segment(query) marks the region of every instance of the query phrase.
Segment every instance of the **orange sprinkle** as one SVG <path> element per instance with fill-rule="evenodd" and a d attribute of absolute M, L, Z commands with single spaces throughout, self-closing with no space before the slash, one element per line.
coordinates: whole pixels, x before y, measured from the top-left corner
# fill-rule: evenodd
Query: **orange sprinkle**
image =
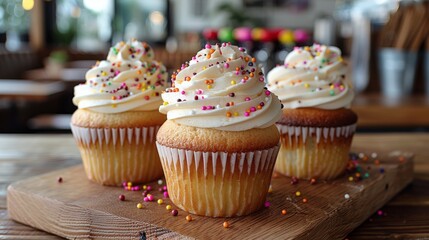
<path fill-rule="evenodd" d="M 303 198 L 302 201 L 303 203 L 307 203 L 308 202 L 307 198 Z"/>
<path fill-rule="evenodd" d="M 230 225 L 229 222 L 225 221 L 223 224 L 224 229 L 225 228 L 229 228 Z"/>
<path fill-rule="evenodd" d="M 137 71 L 138 74 L 142 74 L 142 71 L 140 70 Z"/>
<path fill-rule="evenodd" d="M 248 76 L 244 76 L 243 80 L 244 78 L 244 80 L 248 80 Z"/>
<path fill-rule="evenodd" d="M 245 57 L 244 59 L 247 63 L 249 61 L 249 57 Z"/>
<path fill-rule="evenodd" d="M 256 62 L 256 58 L 252 58 L 252 62 Z"/>
<path fill-rule="evenodd" d="M 185 78 L 186 81 L 190 81 L 191 78 L 188 76 L 186 77 Z"/>
<path fill-rule="evenodd" d="M 257 107 L 258 110 L 262 109 L 262 108 L 259 104 Z"/>
<path fill-rule="evenodd" d="M 216 49 L 211 49 L 209 50 L 210 54 L 211 54 L 216 51 L 214 50 Z"/>
<path fill-rule="evenodd" d="M 282 215 L 286 215 L 287 214 L 287 210 L 285 209 L 284 209 L 281 211 Z"/>
<path fill-rule="evenodd" d="M 240 71 L 240 68 L 238 67 L 234 68 L 237 70 L 235 71 Z"/>
<path fill-rule="evenodd" d="M 227 112 L 226 115 L 227 117 L 231 117 L 233 115 L 229 112 Z"/>
<path fill-rule="evenodd" d="M 250 75 L 250 77 L 254 77 L 254 73 L 252 72 L 248 75 Z"/>

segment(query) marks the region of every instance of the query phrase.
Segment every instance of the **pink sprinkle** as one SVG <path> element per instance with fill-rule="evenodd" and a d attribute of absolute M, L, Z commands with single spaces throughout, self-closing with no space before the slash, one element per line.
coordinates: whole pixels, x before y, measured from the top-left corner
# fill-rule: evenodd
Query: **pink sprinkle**
<path fill-rule="evenodd" d="M 245 52 L 244 51 L 246 50 L 242 47 L 239 47 L 239 51 Z"/>
<path fill-rule="evenodd" d="M 250 110 L 251 112 L 255 112 L 256 110 L 256 108 L 255 107 L 251 107 Z"/>
<path fill-rule="evenodd" d="M 245 100 L 246 101 L 250 101 L 252 99 L 250 97 L 246 97 Z"/>
<path fill-rule="evenodd" d="M 144 197 L 143 201 L 144 199 L 144 202 L 149 202 L 149 198 L 148 197 Z"/>
<path fill-rule="evenodd" d="M 205 46 L 206 49 L 211 49 L 212 47 L 208 42 Z"/>
<path fill-rule="evenodd" d="M 163 187 L 164 192 L 165 191 L 167 191 L 167 186 L 165 184 Z"/>
<path fill-rule="evenodd" d="M 267 208 L 271 206 L 271 203 L 268 201 L 267 200 L 264 204 L 265 207 Z"/>
<path fill-rule="evenodd" d="M 383 211 L 382 210 L 378 210 L 377 213 L 379 216 L 383 215 Z"/>
<path fill-rule="evenodd" d="M 201 110 L 202 109 L 203 110 L 207 110 L 207 106 L 202 106 Z"/>
<path fill-rule="evenodd" d="M 196 60 L 196 57 L 194 56 L 193 55 L 192 60 Z"/>
<path fill-rule="evenodd" d="M 150 195 L 147 197 L 149 201 L 153 201 L 154 199 L 153 195 Z"/>
<path fill-rule="evenodd" d="M 236 75 L 239 75 L 239 71 L 236 71 Z"/>
<path fill-rule="evenodd" d="M 126 187 L 127 186 L 127 182 L 124 181 L 122 184 L 123 187 Z"/>
<path fill-rule="evenodd" d="M 248 117 L 250 114 L 249 112 L 244 112 L 244 116 Z"/>
<path fill-rule="evenodd" d="M 230 64 L 229 66 L 229 63 L 225 63 L 224 66 L 225 68 L 229 68 Z"/>
<path fill-rule="evenodd" d="M 260 77 L 259 80 L 260 82 L 264 82 L 265 81 L 264 77 Z"/>
<path fill-rule="evenodd" d="M 152 188 L 149 184 L 146 189 L 147 191 L 151 191 L 152 189 Z"/>
<path fill-rule="evenodd" d="M 266 90 L 265 93 L 266 96 L 268 96 L 272 93 L 268 90 Z"/>
<path fill-rule="evenodd" d="M 121 72 L 119 71 L 115 71 L 115 76 L 119 74 Z"/>
<path fill-rule="evenodd" d="M 169 198 L 169 195 L 167 191 L 166 190 L 163 194 L 165 198 Z"/>
<path fill-rule="evenodd" d="M 246 80 L 245 79 L 241 79 L 241 83 L 246 83 Z"/>

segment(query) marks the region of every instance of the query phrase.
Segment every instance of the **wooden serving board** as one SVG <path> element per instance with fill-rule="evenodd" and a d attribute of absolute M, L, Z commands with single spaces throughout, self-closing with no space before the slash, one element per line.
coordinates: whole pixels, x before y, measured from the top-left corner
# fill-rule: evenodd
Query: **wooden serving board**
<path fill-rule="evenodd" d="M 363 222 L 412 181 L 413 167 L 411 155 L 392 153 L 359 161 L 363 180 L 355 181 L 357 172 L 349 172 L 342 177 L 330 182 L 318 182 L 312 185 L 309 181 L 300 181 L 292 186 L 290 178 L 274 175 L 272 182 L 272 190 L 267 199 L 272 205 L 248 216 L 233 218 L 211 218 L 193 215 L 191 222 L 186 221 L 187 212 L 179 210 L 178 216 L 174 217 L 166 208 L 166 204 L 171 204 L 170 199 L 164 199 L 164 203 L 160 205 L 155 202 L 143 202 L 142 191 L 126 191 L 121 188 L 100 186 L 87 180 L 82 166 L 77 166 L 20 181 L 9 186 L 7 199 L 9 215 L 13 220 L 35 227 L 60 236 L 72 239 L 104 238 L 119 239 L 139 239 L 143 234 L 149 239 L 180 239 L 184 238 L 211 239 L 341 239 Z M 152 190 L 155 199 L 162 198 L 162 194 L 156 190 Z M 127 201 L 120 201 L 117 197 L 123 193 Z M 224 221 L 229 221 L 230 228 L 223 228 Z M 139 210 L 136 206 L 140 201 L 145 207 Z M 159 186 L 156 182 L 149 184 L 157 190 Z M 56 180 L 60 177 L 64 180 L 61 184 Z M 287 210 L 285 216 L 281 213 L 283 209 Z M 302 194 L 297 197 L 297 190 Z M 305 197 L 307 202 L 302 202 Z M 347 193 L 349 198 L 344 197 Z"/>

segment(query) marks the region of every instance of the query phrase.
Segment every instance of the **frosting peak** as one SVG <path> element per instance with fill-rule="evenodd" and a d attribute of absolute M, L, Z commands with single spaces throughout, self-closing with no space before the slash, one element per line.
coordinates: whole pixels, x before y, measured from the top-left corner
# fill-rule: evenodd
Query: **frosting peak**
<path fill-rule="evenodd" d="M 183 64 L 180 70 L 172 75 L 172 87 L 167 89 L 162 95 L 164 103 L 160 108 L 161 113 L 167 114 L 167 118 L 185 125 L 204 128 L 212 128 L 229 131 L 242 131 L 254 128 L 264 128 L 273 125 L 281 116 L 281 104 L 276 96 L 264 88 L 265 80 L 262 71 L 256 64 L 256 59 L 248 55 L 244 49 L 224 43 L 220 45 L 207 45 L 192 58 L 189 63 Z"/>
<path fill-rule="evenodd" d="M 122 41 L 118 43 L 114 46 L 110 48 L 107 58 L 107 60 L 111 62 L 124 61 L 135 61 L 148 62 L 152 62 L 154 58 L 154 54 L 153 50 L 147 43 L 134 40 L 126 43 Z"/>
<path fill-rule="evenodd" d="M 315 44 L 310 47 L 297 47 L 286 57 L 284 65 L 276 67 L 268 73 L 267 77 L 270 90 L 279 96 L 280 99 L 286 108 L 314 107 L 324 109 L 328 109 L 349 108 L 354 97 L 354 93 L 351 84 L 345 78 L 347 70 L 341 56 L 341 52 L 338 48 L 325 46 L 323 45 Z"/>
<path fill-rule="evenodd" d="M 107 59 L 96 63 L 96 65 L 86 73 L 86 83 L 75 87 L 75 96 L 73 99 L 73 103 L 80 108 L 87 109 L 98 112 L 107 113 L 115 113 L 129 111 L 152 111 L 157 109 L 162 102 L 161 93 L 165 88 L 167 76 L 168 74 L 165 67 L 162 63 L 153 60 L 154 56 L 152 48 L 146 43 L 133 40 L 126 43 L 122 42 L 118 43 L 110 49 Z"/>

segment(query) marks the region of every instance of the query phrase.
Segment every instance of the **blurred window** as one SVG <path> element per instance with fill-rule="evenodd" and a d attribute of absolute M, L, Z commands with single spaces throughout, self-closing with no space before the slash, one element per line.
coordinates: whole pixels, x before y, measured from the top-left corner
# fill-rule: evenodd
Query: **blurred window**
<path fill-rule="evenodd" d="M 109 42 L 112 36 L 112 29 L 111 25 L 114 13 L 114 0 L 56 0 L 56 26 L 55 39 L 56 43 L 74 47 L 79 50 L 86 51 L 96 51 L 103 50 L 110 45 Z"/>
<path fill-rule="evenodd" d="M 28 34 L 30 22 L 29 21 L 30 15 L 29 11 L 33 8 L 34 4 L 34 0 L 0 0 L 0 43 L 5 43 L 7 49 L 11 51 L 15 51 L 26 45 L 25 43 L 28 42 Z"/>

